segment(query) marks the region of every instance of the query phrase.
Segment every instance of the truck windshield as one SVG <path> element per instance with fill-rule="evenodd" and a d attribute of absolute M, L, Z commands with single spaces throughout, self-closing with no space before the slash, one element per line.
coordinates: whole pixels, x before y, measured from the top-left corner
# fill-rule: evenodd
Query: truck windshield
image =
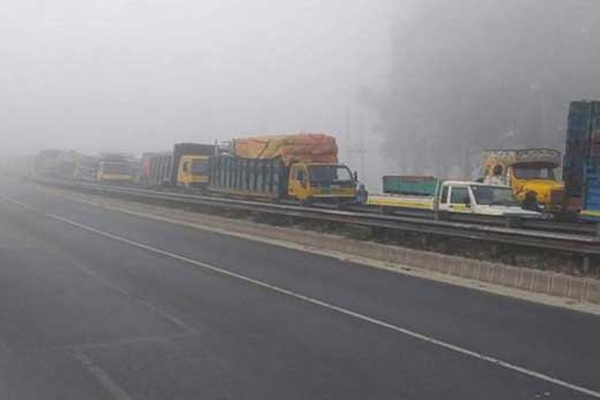
<path fill-rule="evenodd" d="M 546 166 L 514 166 L 514 174 L 516 178 L 521 179 L 546 179 L 555 180 L 554 168 Z"/>
<path fill-rule="evenodd" d="M 133 170 L 132 166 L 128 163 L 118 162 L 104 162 L 102 165 L 102 171 L 107 174 L 118 175 L 133 175 Z"/>
<path fill-rule="evenodd" d="M 208 160 L 194 160 L 191 165 L 191 170 L 193 175 L 205 175 L 209 173 L 208 162 Z"/>
<path fill-rule="evenodd" d="M 519 204 L 513 193 L 511 188 L 505 187 L 474 185 L 471 188 L 478 205 L 491 205 L 514 206 L 519 205 Z"/>
<path fill-rule="evenodd" d="M 321 165 L 317 166 L 308 166 L 310 181 L 316 183 L 324 183 L 347 182 L 352 182 L 353 180 L 352 174 L 348 168 L 344 166 L 328 165 Z"/>

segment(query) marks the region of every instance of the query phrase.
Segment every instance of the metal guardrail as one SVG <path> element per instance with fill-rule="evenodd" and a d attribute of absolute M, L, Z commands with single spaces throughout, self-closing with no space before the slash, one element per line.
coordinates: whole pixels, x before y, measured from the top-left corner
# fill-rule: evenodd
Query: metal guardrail
<path fill-rule="evenodd" d="M 381 228 L 440 236 L 532 247 L 533 248 L 560 250 L 585 255 L 600 255 L 600 238 L 594 235 L 587 235 L 559 232 L 551 232 L 531 229 L 513 228 L 472 223 L 449 221 L 439 221 L 421 217 L 390 215 L 383 215 L 365 212 L 306 207 L 292 205 L 199 195 L 195 195 L 156 191 L 128 187 L 83 183 L 75 183 L 59 181 L 40 181 L 39 183 L 70 189 L 131 198 L 144 201 L 153 200 L 165 201 L 178 204 L 197 205 L 290 217 L 301 219 L 349 224 L 373 228 Z"/>
<path fill-rule="evenodd" d="M 589 221 L 577 222 L 572 222 L 558 221 L 548 218 L 508 218 L 504 216 L 492 216 L 469 214 L 456 213 L 446 215 L 446 220 L 448 221 L 487 225 L 519 228 L 555 232 L 570 233 L 588 235 L 599 235 L 598 224 L 587 222 Z M 417 218 L 436 219 L 436 215 L 434 211 L 413 209 L 406 209 L 387 207 L 386 211 L 386 215 L 417 217 Z M 349 208 L 354 211 L 376 213 L 382 213 L 382 208 L 378 206 L 366 205 L 356 205 Z"/>

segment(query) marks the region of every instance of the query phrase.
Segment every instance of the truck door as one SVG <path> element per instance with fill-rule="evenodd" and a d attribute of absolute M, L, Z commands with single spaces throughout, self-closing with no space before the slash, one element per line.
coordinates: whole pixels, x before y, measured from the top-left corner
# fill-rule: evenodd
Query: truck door
<path fill-rule="evenodd" d="M 189 187 L 190 177 L 190 161 L 183 157 L 182 157 L 179 168 L 178 169 L 178 175 L 177 173 L 178 178 L 176 184 L 176 185 L 181 186 L 188 188 Z"/>
<path fill-rule="evenodd" d="M 297 164 L 292 166 L 290 170 L 289 180 L 288 185 L 288 195 L 292 198 L 302 201 L 306 200 L 309 196 L 310 188 L 308 182 L 308 172 L 305 166 L 301 164 Z"/>
<path fill-rule="evenodd" d="M 457 185 L 458 186 L 452 185 L 450 189 L 450 198 L 449 211 L 457 213 L 472 213 L 472 204 L 470 195 L 469 190 L 467 186 Z"/>
<path fill-rule="evenodd" d="M 450 210 L 449 207 L 449 185 L 443 184 L 442 185 L 440 189 L 441 193 L 436 201 L 437 201 L 437 206 L 433 208 L 435 208 L 439 212 L 447 212 Z"/>

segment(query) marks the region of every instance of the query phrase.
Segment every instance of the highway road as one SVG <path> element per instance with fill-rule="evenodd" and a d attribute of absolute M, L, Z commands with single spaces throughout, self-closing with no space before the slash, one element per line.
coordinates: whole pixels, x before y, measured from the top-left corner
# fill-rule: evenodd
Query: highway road
<path fill-rule="evenodd" d="M 0 399 L 428 399 L 583 399 L 600 397 L 599 360 L 600 317 L 517 300 L 376 269 L 321 256 L 131 216 L 41 194 L 35 187 L 4 182 L 0 184 Z"/>

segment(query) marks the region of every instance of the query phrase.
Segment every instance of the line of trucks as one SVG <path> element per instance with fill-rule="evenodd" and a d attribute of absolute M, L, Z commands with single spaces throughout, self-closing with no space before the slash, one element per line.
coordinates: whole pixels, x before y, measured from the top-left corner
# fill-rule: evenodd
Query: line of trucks
<path fill-rule="evenodd" d="M 358 176 L 338 160 L 338 148 L 334 137 L 323 134 L 305 133 L 235 139 L 225 144 L 215 145 L 188 143 L 177 144 L 170 152 L 144 153 L 140 161 L 128 155 L 108 154 L 92 157 L 77 152 L 43 151 L 34 159 L 35 176 L 107 184 L 125 184 L 160 190 L 166 189 L 208 193 L 273 201 L 292 200 L 304 204 L 334 203 L 339 204 L 365 203 L 373 207 L 428 210 L 437 214 L 462 213 L 496 216 L 511 216 L 534 217 L 542 214 L 560 216 L 576 216 L 586 220 L 600 221 L 600 101 L 578 101 L 571 103 L 563 164 L 563 181 L 558 181 L 556 172 L 561 164 L 561 152 L 551 149 L 500 149 L 483 151 L 481 178 L 477 181 L 444 180 L 435 177 L 391 175 L 383 177 L 383 194 L 367 194 L 358 184 Z"/>
<path fill-rule="evenodd" d="M 306 204 L 325 202 L 340 204 L 354 202 L 357 192 L 357 176 L 345 165 L 338 162 L 338 148 L 334 137 L 323 134 L 301 133 L 297 134 L 237 139 L 225 145 L 213 145 L 190 143 L 176 144 L 172 151 L 156 153 L 144 153 L 139 161 L 123 155 L 102 155 L 96 159 L 76 152 L 44 151 L 37 156 L 34 165 L 34 173 L 37 177 L 109 184 L 134 185 L 151 189 L 167 189 L 191 192 L 208 192 L 234 196 L 277 200 L 290 199 Z"/>

